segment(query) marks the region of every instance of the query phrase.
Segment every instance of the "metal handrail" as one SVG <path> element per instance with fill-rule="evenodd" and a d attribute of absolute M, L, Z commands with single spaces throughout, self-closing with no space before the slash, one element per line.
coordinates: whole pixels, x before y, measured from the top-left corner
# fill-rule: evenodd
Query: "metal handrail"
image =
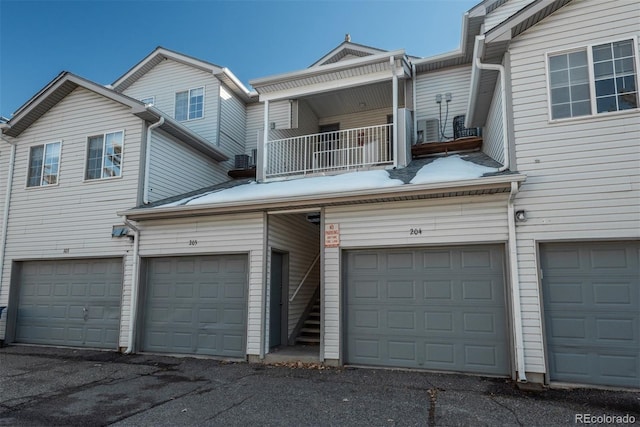
<path fill-rule="evenodd" d="M 312 263 L 309 267 L 306 273 L 297 287 L 293 295 L 289 298 L 289 302 L 293 302 L 293 301 L 297 295 L 300 289 L 306 280 L 309 275 L 311 271 L 318 261 L 320 257 L 320 251 Z"/>

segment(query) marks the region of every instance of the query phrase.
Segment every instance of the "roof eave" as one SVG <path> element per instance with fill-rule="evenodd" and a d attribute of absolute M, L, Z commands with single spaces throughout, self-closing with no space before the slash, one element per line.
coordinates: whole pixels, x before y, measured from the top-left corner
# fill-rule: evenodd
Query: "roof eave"
<path fill-rule="evenodd" d="M 426 198 L 441 195 L 455 196 L 464 192 L 478 192 L 502 189 L 506 191 L 510 188 L 512 182 L 520 183 L 527 179 L 525 175 L 515 173 L 505 175 L 485 177 L 475 179 L 452 182 L 447 182 L 424 184 L 410 184 L 397 187 L 383 188 L 342 192 L 338 195 L 334 194 L 315 194 L 302 197 L 298 196 L 275 198 L 268 201 L 257 202 L 253 200 L 212 204 L 189 205 L 149 208 L 136 208 L 118 212 L 118 215 L 137 221 L 183 217 L 240 213 L 257 212 L 314 206 L 345 205 L 356 203 L 365 203 Z"/>
<path fill-rule="evenodd" d="M 379 62 L 392 56 L 400 58 L 405 56 L 405 51 L 401 49 L 399 50 L 391 51 L 359 58 L 347 60 L 319 67 L 310 68 L 271 76 L 255 79 L 249 82 L 254 89 L 270 84 L 292 80 L 326 73 L 368 64 Z"/>

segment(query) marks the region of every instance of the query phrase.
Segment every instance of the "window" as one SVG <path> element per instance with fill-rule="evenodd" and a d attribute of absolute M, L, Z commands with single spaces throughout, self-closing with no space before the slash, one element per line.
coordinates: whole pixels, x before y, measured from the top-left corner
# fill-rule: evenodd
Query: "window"
<path fill-rule="evenodd" d="M 559 119 L 597 114 L 638 108 L 637 76 L 634 39 L 596 45 L 566 53 L 549 55 L 548 63 L 551 119 Z"/>
<path fill-rule="evenodd" d="M 61 142 L 55 142 L 31 147 L 30 151 L 27 187 L 32 187 L 52 185 L 58 183 L 58 179 L 60 160 L 60 156 Z"/>
<path fill-rule="evenodd" d="M 88 138 L 87 151 L 87 161 L 85 179 L 89 180 L 121 176 L 121 171 L 123 144 L 123 131 L 107 133 L 102 135 L 92 136 Z"/>
<path fill-rule="evenodd" d="M 175 104 L 175 119 L 179 121 L 189 120 L 201 118 L 203 117 L 204 98 L 204 87 L 191 89 L 190 90 L 176 93 Z"/>

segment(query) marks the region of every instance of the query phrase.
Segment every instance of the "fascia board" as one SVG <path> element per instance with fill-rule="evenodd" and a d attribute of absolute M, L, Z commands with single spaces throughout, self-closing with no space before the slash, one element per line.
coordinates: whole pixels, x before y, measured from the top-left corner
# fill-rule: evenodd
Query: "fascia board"
<path fill-rule="evenodd" d="M 317 194 L 306 196 L 282 197 L 259 202 L 253 200 L 212 204 L 174 206 L 165 208 L 160 207 L 152 208 L 137 208 L 117 212 L 118 215 L 134 220 L 160 219 L 187 216 L 198 216 L 233 213 L 262 211 L 272 209 L 294 208 L 311 204 L 315 205 L 339 203 L 360 202 L 387 198 L 391 200 L 422 195 L 501 188 L 510 186 L 512 182 L 521 183 L 527 178 L 523 174 L 510 174 L 499 176 L 478 178 L 476 179 L 456 181 L 454 185 L 450 182 L 446 182 L 426 184 L 408 184 L 401 187 L 396 187 L 342 192 L 338 195 L 332 194 Z"/>

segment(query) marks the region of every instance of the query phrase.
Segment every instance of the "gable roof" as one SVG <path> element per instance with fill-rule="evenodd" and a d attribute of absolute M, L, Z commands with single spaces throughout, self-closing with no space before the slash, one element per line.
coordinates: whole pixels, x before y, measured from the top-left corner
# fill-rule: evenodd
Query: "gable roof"
<path fill-rule="evenodd" d="M 198 151 L 218 161 L 226 161 L 228 157 L 207 140 L 160 111 L 137 100 L 91 81 L 65 71 L 57 76 L 17 110 L 8 122 L 8 127 L 3 127 L 2 133 L 12 137 L 17 137 L 74 90 L 80 87 L 131 109 L 130 113 L 148 122 L 156 122 L 162 118 L 163 122 L 159 128 Z"/>
<path fill-rule="evenodd" d="M 479 94 L 493 94 L 499 72 L 492 70 L 482 70 L 476 66 L 475 62 L 501 64 L 510 44 L 511 40 L 523 33 L 536 24 L 566 5 L 573 0 L 535 0 L 505 19 L 482 35 L 476 38 L 473 56 L 470 97 L 466 117 L 466 126 L 470 127 L 483 126 L 486 121 L 491 101 L 491 96 L 479 96 Z"/>
<path fill-rule="evenodd" d="M 339 61 L 345 57 L 350 55 L 351 56 L 362 57 L 387 52 L 384 50 L 351 42 L 349 37 L 347 34 L 347 39 L 331 51 L 309 66 L 311 68 L 334 63 Z"/>
<path fill-rule="evenodd" d="M 224 83 L 239 97 L 245 101 L 250 101 L 253 97 L 251 93 L 228 68 L 224 67 L 208 62 L 177 52 L 159 46 L 110 85 L 116 92 L 122 92 L 161 62 L 168 59 L 187 65 L 212 74 Z"/>

